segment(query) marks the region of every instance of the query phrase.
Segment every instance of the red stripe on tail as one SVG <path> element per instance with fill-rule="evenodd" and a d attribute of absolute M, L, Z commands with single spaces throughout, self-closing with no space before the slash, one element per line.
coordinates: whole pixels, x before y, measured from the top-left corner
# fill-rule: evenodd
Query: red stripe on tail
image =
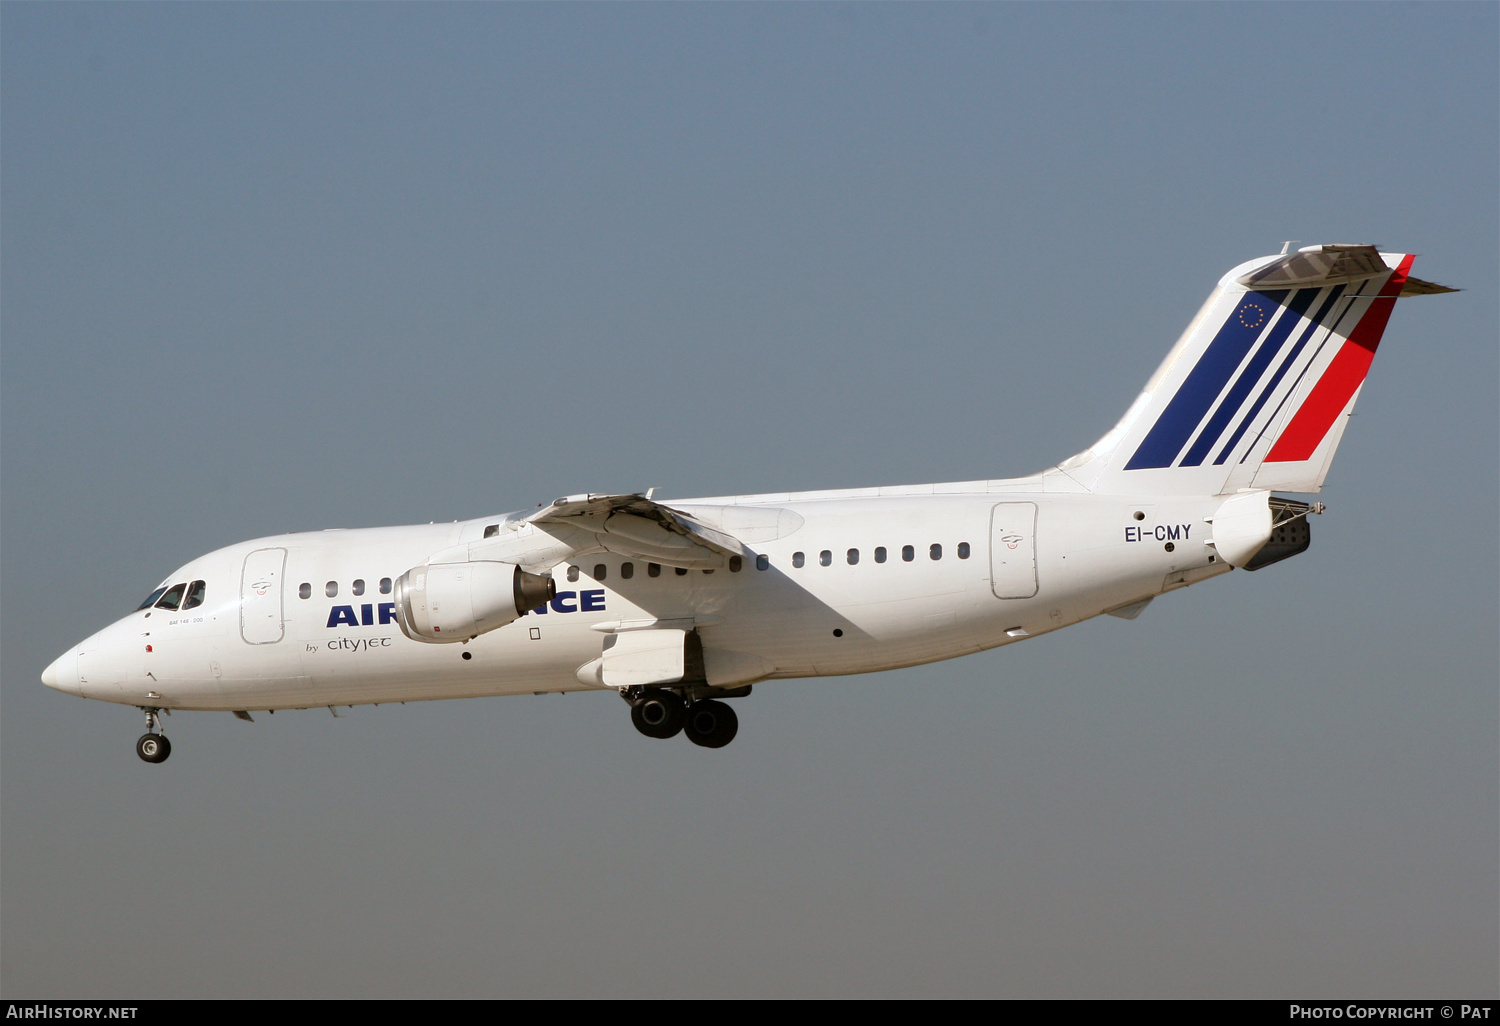
<path fill-rule="evenodd" d="M 1366 376 L 1398 296 L 1405 282 L 1414 257 L 1408 254 L 1380 291 L 1381 298 L 1373 302 L 1266 457 L 1266 462 L 1295 462 L 1307 460 L 1317 448 Z"/>

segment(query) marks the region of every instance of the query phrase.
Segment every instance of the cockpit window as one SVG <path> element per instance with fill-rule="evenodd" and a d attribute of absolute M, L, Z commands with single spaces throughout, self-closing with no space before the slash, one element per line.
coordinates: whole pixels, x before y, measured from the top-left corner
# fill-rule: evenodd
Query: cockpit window
<path fill-rule="evenodd" d="M 188 588 L 186 596 L 181 607 L 184 611 L 195 608 L 203 604 L 206 591 L 206 582 L 199 580 L 191 583 Z"/>
<path fill-rule="evenodd" d="M 158 598 L 160 598 L 166 590 L 166 586 L 155 590 L 137 607 L 137 611 L 143 610 L 153 606 Z"/>
<path fill-rule="evenodd" d="M 186 583 L 180 583 L 167 590 L 155 604 L 156 607 L 174 611 L 178 609 L 187 587 Z"/>

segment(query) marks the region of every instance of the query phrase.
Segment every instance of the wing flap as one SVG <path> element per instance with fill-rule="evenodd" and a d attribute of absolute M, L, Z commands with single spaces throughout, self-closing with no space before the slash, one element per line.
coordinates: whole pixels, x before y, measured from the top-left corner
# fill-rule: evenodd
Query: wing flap
<path fill-rule="evenodd" d="M 730 557 L 743 555 L 745 550 L 737 539 L 702 522 L 684 512 L 654 501 L 641 494 L 590 494 L 562 497 L 549 506 L 529 516 L 527 521 L 539 527 L 553 525 L 571 527 L 593 535 L 600 546 L 608 551 L 676 567 L 711 569 L 724 567 Z"/>

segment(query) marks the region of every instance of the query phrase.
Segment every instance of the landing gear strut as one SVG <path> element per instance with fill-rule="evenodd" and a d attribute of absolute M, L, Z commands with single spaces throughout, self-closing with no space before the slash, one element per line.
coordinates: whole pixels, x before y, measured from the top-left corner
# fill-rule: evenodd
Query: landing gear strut
<path fill-rule="evenodd" d="M 683 733 L 696 745 L 709 748 L 721 748 L 733 741 L 738 729 L 738 719 L 733 709 L 723 702 L 711 699 L 701 699 L 688 705 L 683 697 L 673 691 L 660 688 L 646 688 L 621 694 L 631 705 L 631 720 L 638 731 L 648 737 L 663 739 Z"/>
<path fill-rule="evenodd" d="M 136 744 L 137 755 L 144 761 L 150 763 L 160 763 L 166 761 L 171 751 L 170 742 L 165 736 L 157 732 L 160 728 L 159 709 L 154 707 L 142 707 L 146 716 L 148 732 L 140 737 Z"/>

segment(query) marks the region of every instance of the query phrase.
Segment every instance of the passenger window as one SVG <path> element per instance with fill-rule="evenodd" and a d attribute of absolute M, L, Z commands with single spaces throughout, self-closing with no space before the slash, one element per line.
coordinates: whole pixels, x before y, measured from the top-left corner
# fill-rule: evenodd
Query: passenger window
<path fill-rule="evenodd" d="M 887 550 L 883 547 L 877 547 L 874 551 L 874 556 L 875 562 L 880 563 L 886 562 L 887 556 Z"/>
<path fill-rule="evenodd" d="M 298 594 L 301 599 L 309 599 L 312 591 L 312 587 L 310 583 L 304 582 L 299 587 Z"/>
<path fill-rule="evenodd" d="M 338 585 L 336 581 L 330 581 L 326 583 L 325 590 L 326 597 L 332 598 L 336 597 L 338 593 Z"/>
<path fill-rule="evenodd" d="M 969 559 L 971 552 L 970 544 L 966 542 L 958 544 L 957 554 L 959 559 Z"/>
<path fill-rule="evenodd" d="M 674 573 L 678 576 L 686 576 L 688 572 L 687 568 L 679 567 L 674 568 Z"/>
<path fill-rule="evenodd" d="M 705 575 L 709 575 L 715 572 L 715 570 L 711 568 L 706 568 L 702 571 Z"/>
<path fill-rule="evenodd" d="M 596 564 L 592 575 L 595 580 L 602 581 L 606 578 L 607 569 L 604 564 Z"/>
<path fill-rule="evenodd" d="M 355 596 L 363 596 L 365 589 L 365 581 L 362 579 L 356 579 L 352 585 L 352 594 Z"/>
<path fill-rule="evenodd" d="M 762 571 L 769 569 L 770 562 L 767 554 L 757 554 L 755 564 L 757 570 Z"/>
<path fill-rule="evenodd" d="M 805 563 L 805 556 L 803 552 L 798 551 L 793 554 L 792 563 L 795 568 L 802 568 Z"/>
<path fill-rule="evenodd" d="M 930 547 L 930 558 L 935 561 L 942 559 L 942 545 L 934 543 Z"/>
<path fill-rule="evenodd" d="M 647 572 L 649 577 L 659 577 L 661 573 L 662 568 L 659 563 L 648 563 Z"/>
<path fill-rule="evenodd" d="M 856 565 L 859 561 L 859 550 L 856 548 L 850 548 L 847 553 L 847 563 L 850 565 Z"/>
<path fill-rule="evenodd" d="M 743 564 L 742 556 L 731 556 L 728 568 L 730 572 L 737 573 L 741 571 Z"/>
<path fill-rule="evenodd" d="M 389 578 L 381 578 L 379 589 L 381 594 L 390 594 L 392 590 L 392 580 Z"/>
<path fill-rule="evenodd" d="M 202 579 L 191 583 L 181 609 L 185 610 L 192 609 L 202 605 L 205 598 L 206 584 Z"/>
<path fill-rule="evenodd" d="M 820 565 L 825 566 L 830 566 L 832 561 L 832 554 L 830 550 L 823 550 L 819 556 Z"/>
<path fill-rule="evenodd" d="M 155 590 L 138 606 L 136 611 L 138 611 L 154 606 L 156 600 L 162 596 L 167 589 L 163 587 Z"/>
<path fill-rule="evenodd" d="M 902 549 L 902 560 L 909 562 L 914 560 L 914 547 L 910 545 L 905 545 Z"/>
<path fill-rule="evenodd" d="M 180 604 L 187 585 L 183 583 L 171 587 L 156 603 L 156 607 L 176 612 Z"/>
<path fill-rule="evenodd" d="M 621 578 L 627 580 L 633 578 L 634 572 L 634 567 L 633 562 L 626 561 L 622 565 L 620 571 Z"/>
<path fill-rule="evenodd" d="M 579 580 L 580 574 L 580 568 L 575 565 L 570 565 L 567 570 L 566 577 L 569 582 L 575 582 Z"/>

